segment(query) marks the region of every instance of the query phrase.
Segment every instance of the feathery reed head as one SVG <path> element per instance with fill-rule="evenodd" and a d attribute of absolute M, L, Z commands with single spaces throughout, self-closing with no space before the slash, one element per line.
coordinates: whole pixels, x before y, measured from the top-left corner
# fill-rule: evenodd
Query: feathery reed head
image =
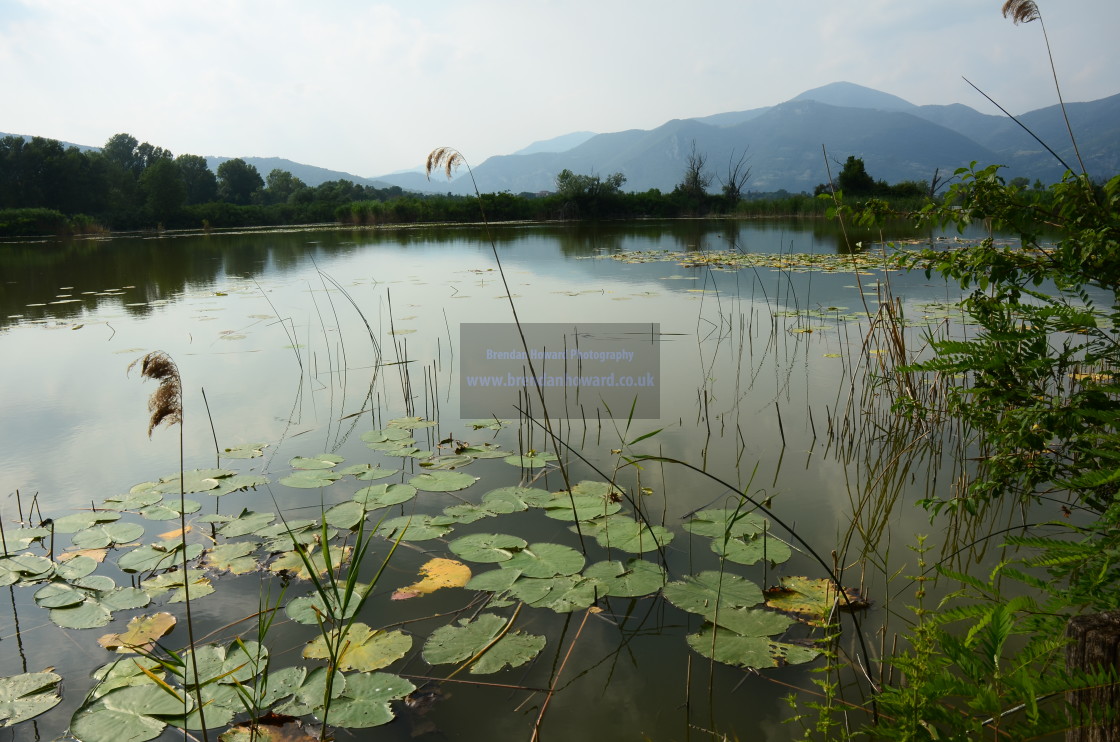
<path fill-rule="evenodd" d="M 181 378 L 177 365 L 164 351 L 154 351 L 139 359 L 134 360 L 128 367 L 129 373 L 136 364 L 141 364 L 141 377 L 159 380 L 159 385 L 149 398 L 148 408 L 151 413 L 148 432 L 150 438 L 155 428 L 164 423 L 171 425 L 182 422 L 183 412 Z"/>
<path fill-rule="evenodd" d="M 455 149 L 448 147 L 439 147 L 431 152 L 427 158 L 425 169 L 427 178 L 430 180 L 432 171 L 440 168 L 444 169 L 447 178 L 451 180 L 453 170 L 465 162 L 463 156 Z"/>
<path fill-rule="evenodd" d="M 1034 0 L 1006 0 L 1002 8 L 1002 13 L 1005 18 L 1010 17 L 1014 24 L 1026 23 L 1040 19 L 1040 13 Z"/>

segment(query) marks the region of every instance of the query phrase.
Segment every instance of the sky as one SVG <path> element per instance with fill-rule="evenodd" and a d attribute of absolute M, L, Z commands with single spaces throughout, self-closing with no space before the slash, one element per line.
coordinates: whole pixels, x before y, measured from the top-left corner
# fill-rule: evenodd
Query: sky
<path fill-rule="evenodd" d="M 918 105 L 963 103 L 985 113 L 1000 113 L 961 78 L 966 77 L 1015 115 L 1057 103 L 1040 23 L 1015 25 L 1001 15 L 1002 0 L 690 0 L 392 0 L 0 0 L 0 131 L 99 146 L 120 131 L 178 154 L 235 157 L 278 157 L 367 177 L 419 166 L 436 146 L 456 147 L 472 165 L 538 141 L 577 131 L 607 132 L 654 128 L 670 120 L 776 105 L 814 87 L 844 80 L 891 93 Z M 1114 39 L 1120 28 L 1119 0 L 1038 0 L 1066 102 L 1093 100 L 1120 93 L 1120 53 Z"/>

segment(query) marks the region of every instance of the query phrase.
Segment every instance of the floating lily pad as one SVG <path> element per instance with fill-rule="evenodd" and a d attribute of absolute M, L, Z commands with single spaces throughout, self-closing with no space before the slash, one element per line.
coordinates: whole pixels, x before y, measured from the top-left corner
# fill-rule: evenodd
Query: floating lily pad
<path fill-rule="evenodd" d="M 330 525 L 341 529 L 348 530 L 356 528 L 366 515 L 367 509 L 360 501 L 350 500 L 334 505 L 324 513 L 324 520 Z"/>
<path fill-rule="evenodd" d="M 547 452 L 535 452 L 525 455 L 512 455 L 505 458 L 504 461 L 509 464 L 523 468 L 537 468 L 542 467 L 551 462 L 557 460 L 557 455 Z"/>
<path fill-rule="evenodd" d="M 227 458 L 240 459 L 247 459 L 263 456 L 263 449 L 269 444 L 265 443 L 247 443 L 224 449 L 221 455 Z"/>
<path fill-rule="evenodd" d="M 357 464 L 338 471 L 345 476 L 356 476 L 359 480 L 366 481 L 374 481 L 388 477 L 401 471 L 397 469 L 386 469 L 379 466 L 374 466 L 367 464 Z"/>
<path fill-rule="evenodd" d="M 219 544 L 208 551 L 203 562 L 208 568 L 220 571 L 228 571 L 234 574 L 245 574 L 256 570 L 259 565 L 258 559 L 253 554 L 261 544 L 255 541 L 237 541 Z"/>
<path fill-rule="evenodd" d="M 480 478 L 466 473 L 446 471 L 435 471 L 417 475 L 409 480 L 410 485 L 420 490 L 432 492 L 447 492 L 463 490 L 475 483 Z"/>
<path fill-rule="evenodd" d="M 92 549 L 105 548 L 113 545 L 129 543 L 141 537 L 144 533 L 144 528 L 141 524 L 116 522 L 102 525 L 95 525 L 77 533 L 72 538 L 72 542 L 75 547 L 82 549 Z"/>
<path fill-rule="evenodd" d="M 733 538 L 725 540 L 721 538 L 714 538 L 711 542 L 712 551 L 724 557 L 730 561 L 746 565 L 752 565 L 764 559 L 768 562 L 776 564 L 786 562 L 792 555 L 792 551 L 789 545 L 783 541 L 767 534 L 762 534 L 749 538 Z"/>
<path fill-rule="evenodd" d="M 508 591 L 521 575 L 520 570 L 512 569 L 496 569 L 474 575 L 465 587 L 470 590 L 485 591 L 500 593 Z"/>
<path fill-rule="evenodd" d="M 172 614 L 165 612 L 161 612 L 148 616 L 138 616 L 131 618 L 124 632 L 107 634 L 98 639 L 98 644 L 107 649 L 121 653 L 134 653 L 139 650 L 145 652 L 151 652 L 154 647 L 154 642 L 169 633 L 175 627 L 176 619 Z"/>
<path fill-rule="evenodd" d="M 160 735 L 167 724 L 161 717 L 181 715 L 183 711 L 183 702 L 151 681 L 146 684 L 118 688 L 79 708 L 72 718 L 70 730 L 73 735 L 84 742 L 144 742 Z"/>
<path fill-rule="evenodd" d="M 36 601 L 47 608 L 48 604 L 66 601 L 70 597 L 62 593 L 65 588 L 69 588 L 83 599 L 76 604 L 67 604 L 60 607 L 51 607 L 49 614 L 50 620 L 61 627 L 73 629 L 95 628 L 108 625 L 114 611 L 142 608 L 149 604 L 151 598 L 145 591 L 130 587 L 99 589 L 106 587 L 97 582 L 98 587 L 83 587 L 82 583 L 93 585 L 94 577 L 88 577 L 71 585 L 53 584 L 36 593 Z M 40 593 L 49 588 L 56 588 L 43 595 L 43 600 L 39 601 Z"/>
<path fill-rule="evenodd" d="M 498 516 L 500 514 L 482 506 L 471 503 L 461 503 L 444 508 L 443 515 L 457 523 L 472 523 L 485 518 Z"/>
<path fill-rule="evenodd" d="M 544 507 L 548 517 L 560 520 L 578 521 L 587 521 L 615 514 L 621 510 L 622 504 L 596 494 L 584 495 L 570 495 L 566 492 L 556 493 Z"/>
<path fill-rule="evenodd" d="M 437 590 L 449 587 L 463 587 L 471 580 L 471 571 L 469 567 L 461 562 L 443 558 L 433 558 L 420 567 L 421 580 L 395 591 L 392 595 L 392 600 L 402 600 L 429 594 Z"/>
<path fill-rule="evenodd" d="M 661 566 L 644 560 L 632 559 L 625 563 L 617 561 L 605 561 L 590 565 L 583 572 L 584 576 L 598 579 L 605 587 L 606 595 L 621 597 L 639 597 L 659 591 L 665 583 L 665 571 Z"/>
<path fill-rule="evenodd" d="M 390 540 L 395 540 L 403 534 L 404 541 L 422 541 L 441 537 L 451 532 L 454 521 L 443 516 L 415 515 L 413 516 L 401 516 L 382 522 L 377 532 L 384 537 Z"/>
<path fill-rule="evenodd" d="M 359 490 L 353 496 L 353 500 L 363 505 L 369 510 L 387 507 L 409 501 L 416 495 L 416 488 L 408 484 L 388 484 L 372 485 Z"/>
<path fill-rule="evenodd" d="M 168 601 L 170 603 L 186 602 L 187 593 L 182 570 L 170 571 L 145 580 L 141 584 L 144 590 L 152 596 L 156 597 L 168 591 L 173 591 Z M 214 593 L 215 589 L 203 570 L 191 569 L 187 571 L 188 576 L 190 596 L 192 600 Z"/>
<path fill-rule="evenodd" d="M 230 521 L 219 530 L 219 534 L 228 538 L 233 538 L 258 532 L 271 524 L 276 517 L 275 513 L 259 513 L 245 510 L 234 519 Z"/>
<path fill-rule="evenodd" d="M 387 428 L 393 428 L 409 430 L 432 427 L 436 425 L 436 422 L 427 420 L 421 417 L 402 417 L 390 421 L 386 424 Z"/>
<path fill-rule="evenodd" d="M 496 418 L 490 418 L 492 419 L 478 420 L 471 423 L 472 428 L 476 430 L 485 429 L 498 430 L 507 425 L 507 422 Z"/>
<path fill-rule="evenodd" d="M 62 697 L 56 692 L 62 677 L 52 672 L 26 673 L 0 678 L 0 727 L 10 726 L 32 718 L 52 708 L 60 702 Z"/>
<path fill-rule="evenodd" d="M 286 572 L 300 579 L 310 579 L 312 569 L 319 575 L 324 575 L 329 571 L 336 568 L 349 557 L 352 548 L 348 546 L 335 546 L 331 545 L 325 554 L 322 550 L 313 550 L 309 549 L 310 553 L 305 556 L 296 551 L 285 552 L 268 566 L 269 570 L 276 573 Z"/>
<path fill-rule="evenodd" d="M 428 469 L 439 470 L 450 470 L 459 468 L 468 465 L 475 460 L 469 455 L 458 454 L 452 455 L 437 456 L 421 462 L 420 466 Z"/>
<path fill-rule="evenodd" d="M 177 474 L 162 478 L 152 491 L 162 494 L 190 494 L 204 492 L 218 487 L 221 479 L 232 476 L 236 473 L 226 469 L 201 469 L 185 472 L 181 487 L 179 474 Z"/>
<path fill-rule="evenodd" d="M 143 507 L 159 502 L 163 499 L 163 494 L 146 489 L 142 491 L 130 492 L 129 494 L 106 498 L 103 504 L 106 509 L 120 511 L 138 510 Z"/>
<path fill-rule="evenodd" d="M 401 428 L 388 428 L 385 429 L 369 431 L 361 435 L 361 439 L 368 444 L 378 444 L 395 441 L 413 440 L 412 435 L 408 430 Z"/>
<path fill-rule="evenodd" d="M 709 509 L 694 513 L 692 518 L 684 524 L 685 530 L 695 534 L 712 538 L 739 537 L 749 537 L 762 533 L 767 527 L 765 519 L 756 513 L 743 510 L 721 509 Z"/>
<path fill-rule="evenodd" d="M 384 724 L 392 720 L 394 716 L 389 701 L 403 699 L 415 690 L 415 686 L 410 682 L 392 674 L 378 672 L 370 674 L 356 674 L 348 677 L 345 689 L 331 705 L 330 712 L 333 722 L 343 728 L 367 728 Z"/>
<path fill-rule="evenodd" d="M 456 453 L 469 456 L 474 459 L 485 459 L 504 458 L 514 454 L 510 451 L 506 451 L 495 445 L 488 443 L 480 443 L 478 444 L 472 444 L 456 449 Z"/>
<path fill-rule="evenodd" d="M 614 516 L 607 519 L 605 524 L 595 532 L 595 536 L 600 545 L 606 548 L 612 548 L 633 553 L 642 553 L 662 548 L 672 540 L 673 534 L 662 526 L 648 526 L 627 517 Z"/>
<path fill-rule="evenodd" d="M 296 716 L 303 716 L 314 713 L 322 708 L 326 688 L 327 672 L 324 667 L 318 667 L 308 673 L 299 687 L 295 689 L 292 700 L 274 709 L 274 713 Z M 338 698 L 345 690 L 347 683 L 347 677 L 336 670 L 331 689 L 331 698 Z"/>
<path fill-rule="evenodd" d="M 509 591 L 511 596 L 533 607 L 546 608 L 562 613 L 585 609 L 607 594 L 605 585 L 597 579 L 578 575 L 558 576 L 545 579 L 531 579 L 521 578 L 512 585 Z"/>
<path fill-rule="evenodd" d="M 12 585 L 18 582 L 30 584 L 48 579 L 55 573 L 56 565 L 52 560 L 32 554 L 21 554 L 18 555 L 0 558 L 0 586 Z"/>
<path fill-rule="evenodd" d="M 338 666 L 341 671 L 353 670 L 368 672 L 386 667 L 406 655 L 412 646 L 412 637 L 400 631 L 389 631 L 375 630 L 360 622 L 354 622 L 350 627 L 343 640 L 349 646 L 338 659 Z M 307 659 L 328 659 L 329 653 L 326 639 L 319 635 L 305 646 L 302 656 Z M 332 633 L 331 642 L 337 642 L 340 629 L 335 629 Z"/>
<path fill-rule="evenodd" d="M 49 528 L 41 527 L 15 529 L 6 531 L 4 537 L 4 544 L 6 544 L 6 550 L 1 544 L 0 549 L 4 549 L 6 554 L 13 555 L 26 549 L 33 543 L 49 536 L 51 532 Z"/>
<path fill-rule="evenodd" d="M 183 540 L 171 540 L 137 547 L 122 555 L 117 561 L 117 565 L 123 572 L 149 572 L 173 567 L 182 566 L 183 558 Z M 190 561 L 198 557 L 204 548 L 199 544 L 188 544 L 186 548 L 186 560 Z"/>
<path fill-rule="evenodd" d="M 336 472 L 324 469 L 306 469 L 297 471 L 293 474 L 280 479 L 279 483 L 289 487 L 298 488 L 314 489 L 328 486 L 342 478 L 342 475 Z"/>
<path fill-rule="evenodd" d="M 528 542 L 521 538 L 513 535 L 485 533 L 478 533 L 461 537 L 451 542 L 448 547 L 451 551 L 461 557 L 470 561 L 482 563 L 493 563 L 506 561 L 512 558 L 515 553 L 528 546 Z"/>
<path fill-rule="evenodd" d="M 309 595 L 294 599 L 285 606 L 285 612 L 290 618 L 298 623 L 309 625 L 318 625 L 319 621 L 336 622 L 352 618 L 358 609 L 361 598 L 368 588 L 366 584 L 356 583 L 350 597 L 346 600 L 345 583 L 340 583 L 337 588 L 326 585 L 322 591 L 317 591 Z"/>
<path fill-rule="evenodd" d="M 552 501 L 552 494 L 542 489 L 515 486 L 492 490 L 483 495 L 482 504 L 489 509 L 498 513 L 511 513 L 525 510 L 530 507 L 542 507 Z"/>
<path fill-rule="evenodd" d="M 184 513 L 193 513 L 201 509 L 201 503 L 188 499 L 180 500 L 173 498 L 166 498 L 161 502 L 152 504 L 139 509 L 139 514 L 146 519 L 159 521 L 179 518 Z"/>
<path fill-rule="evenodd" d="M 579 551 L 567 546 L 551 543 L 537 543 L 522 549 L 509 559 L 500 563 L 505 568 L 520 570 L 525 577 L 547 578 L 559 575 L 571 575 L 581 571 L 586 559 Z"/>
<path fill-rule="evenodd" d="M 483 674 L 496 672 L 507 667 L 517 667 L 533 659 L 545 645 L 545 637 L 511 631 L 496 642 L 493 641 L 505 628 L 507 620 L 495 614 L 483 614 L 472 621 L 462 620 L 456 625 L 443 626 L 435 630 L 426 641 L 422 654 L 423 658 L 431 664 L 441 664 L 465 662 L 480 653 L 484 653 L 469 667 L 471 674 Z"/>
<path fill-rule="evenodd" d="M 869 604 L 855 589 L 845 588 L 846 603 L 834 582 L 826 578 L 815 579 L 797 576 L 781 578 L 779 586 L 767 590 L 765 596 L 767 605 L 813 626 L 824 626 L 835 605 L 846 610 L 850 607 L 859 609 L 866 608 Z"/>
<path fill-rule="evenodd" d="M 290 460 L 289 464 L 293 469 L 306 470 L 329 469 L 344 461 L 344 457 L 333 454 L 324 453 L 314 457 L 296 457 Z"/>
<path fill-rule="evenodd" d="M 90 527 L 96 524 L 114 522 L 122 516 L 119 511 L 87 511 L 75 513 L 54 520 L 53 528 L 56 533 L 75 533 Z M 11 537 L 11 530 L 4 535 Z"/>
<path fill-rule="evenodd" d="M 803 663 L 813 660 L 819 653 L 816 649 L 799 645 L 773 641 L 765 635 L 744 636 L 730 630 L 709 626 L 697 634 L 687 636 L 688 645 L 702 655 L 723 663 L 743 667 L 757 669 Z"/>
<path fill-rule="evenodd" d="M 219 486 L 207 492 L 213 496 L 222 496 L 230 494 L 234 492 L 247 490 L 268 484 L 269 480 L 265 475 L 254 475 L 239 474 L 228 477 L 219 480 Z"/>
<path fill-rule="evenodd" d="M 684 580 L 668 583 L 663 589 L 664 596 L 674 605 L 686 611 L 709 617 L 726 608 L 739 608 L 756 606 L 763 601 L 762 590 L 752 582 L 733 574 L 710 571 L 706 571 L 694 576 L 686 576 Z"/>

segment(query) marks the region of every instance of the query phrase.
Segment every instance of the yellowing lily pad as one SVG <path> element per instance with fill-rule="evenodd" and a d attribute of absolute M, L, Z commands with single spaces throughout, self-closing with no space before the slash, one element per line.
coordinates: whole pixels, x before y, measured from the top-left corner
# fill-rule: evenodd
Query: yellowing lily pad
<path fill-rule="evenodd" d="M 394 592 L 392 596 L 392 600 L 402 600 L 429 594 L 440 589 L 450 587 L 463 587 L 471 580 L 471 571 L 468 566 L 456 560 L 435 557 L 420 567 L 420 574 L 424 577 L 415 583 Z"/>
<path fill-rule="evenodd" d="M 813 626 L 823 626 L 839 598 L 839 607 L 847 608 L 849 601 L 853 609 L 867 608 L 869 604 L 856 590 L 845 588 L 845 592 L 848 602 L 841 597 L 834 582 L 826 578 L 814 579 L 805 577 L 794 576 L 781 579 L 779 586 L 767 589 L 765 593 L 765 600 L 767 605 Z"/>

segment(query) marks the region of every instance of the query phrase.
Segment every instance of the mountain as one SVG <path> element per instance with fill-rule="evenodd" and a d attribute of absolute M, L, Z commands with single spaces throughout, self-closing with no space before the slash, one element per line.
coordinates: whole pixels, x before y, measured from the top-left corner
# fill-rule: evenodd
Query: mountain
<path fill-rule="evenodd" d="M 68 149 L 71 147 L 75 147 L 81 151 L 99 151 L 101 147 L 93 147 L 85 145 L 77 144 L 64 141 L 60 141 L 60 143 L 64 149 Z M 0 139 L 10 136 L 13 136 L 21 138 L 25 141 L 29 141 L 34 137 L 30 135 L 8 134 L 6 133 L 0 132 Z"/>
<path fill-rule="evenodd" d="M 1059 179 L 1064 169 L 1051 154 L 1009 117 L 982 113 L 963 104 L 918 106 L 896 96 L 845 81 L 809 90 L 775 106 L 670 121 L 657 128 L 598 134 L 562 152 L 543 146 L 489 158 L 473 169 L 480 191 L 535 192 L 554 189 L 555 176 L 563 169 L 589 174 L 624 173 L 626 190 L 672 190 L 681 178 L 692 142 L 706 159 L 715 191 L 731 160 L 746 151 L 752 176 L 746 188 L 756 191 L 807 191 L 828 180 L 823 145 L 835 176 L 839 165 L 850 155 L 862 158 L 872 177 L 894 183 L 904 180 L 928 181 L 937 170 L 944 175 L 971 163 L 1004 165 L 1004 178 L 1021 176 L 1050 183 Z M 1066 104 L 1089 175 L 1103 179 L 1120 172 L 1120 99 L 1120 95 L 1096 101 Z M 1077 170 L 1079 169 L 1059 106 L 1055 105 L 1017 117 Z M 436 183 L 395 181 L 403 187 L 440 192 L 470 193 L 466 182 Z"/>
<path fill-rule="evenodd" d="M 274 169 L 286 170 L 309 186 L 314 187 L 328 181 L 341 180 L 348 180 L 358 184 L 387 189 L 391 184 L 380 179 L 365 178 L 348 173 L 299 163 L 287 159 L 275 157 L 241 157 L 246 163 L 255 167 L 264 179 Z M 206 156 L 209 169 L 216 171 L 220 164 L 234 158 L 213 156 Z"/>
<path fill-rule="evenodd" d="M 574 132 L 545 140 L 537 141 L 524 148 L 513 153 L 514 155 L 531 154 L 542 152 L 563 152 L 581 144 L 596 135 L 594 132 Z"/>

